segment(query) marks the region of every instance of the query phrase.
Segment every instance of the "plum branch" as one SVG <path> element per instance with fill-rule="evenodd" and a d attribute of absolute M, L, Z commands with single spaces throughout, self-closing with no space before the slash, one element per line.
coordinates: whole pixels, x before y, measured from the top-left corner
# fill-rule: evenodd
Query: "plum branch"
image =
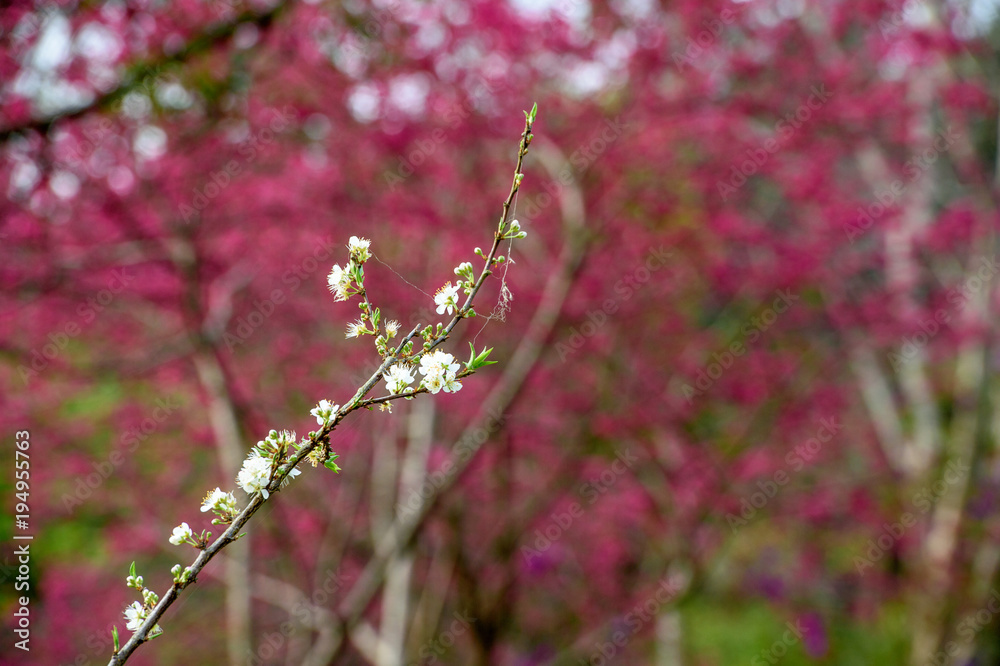
<path fill-rule="evenodd" d="M 108 666 L 123 665 L 139 646 L 163 633 L 157 623 L 186 587 L 197 581 L 198 574 L 221 550 L 241 537 L 241 530 L 255 513 L 299 472 L 298 465 L 307 457 L 314 466 L 320 463 L 335 471 L 340 471 L 329 448 L 329 436 L 347 415 L 361 408 L 391 408 L 390 402 L 401 398 L 412 399 L 418 394 L 460 390 L 461 380 L 494 361 L 487 361 L 491 349 L 477 353 L 474 347 L 463 371 L 450 355 L 436 349 L 446 341 L 459 321 L 476 315 L 471 305 L 494 268 L 506 259 L 497 254 L 502 241 L 525 237 L 517 220 L 508 221 L 511 207 L 523 181 L 522 164 L 532 139 L 532 128 L 537 112 L 537 104 L 526 115 L 511 189 L 502 207 L 502 213 L 488 254 L 476 249 L 485 264 L 476 279 L 468 261 L 454 270 L 459 279 L 454 287 L 449 281 L 435 296 L 439 314 L 455 312 L 447 326 L 437 325 L 437 330 L 417 324 L 390 352 L 386 344 L 399 330 L 396 322 L 381 322 L 379 311 L 372 307 L 364 287 L 363 263 L 370 257 L 368 240 L 352 237 L 349 246 L 351 259 L 345 268 L 335 265 L 327 281 L 337 300 L 346 300 L 355 295 L 362 296 L 362 317 L 358 323 L 349 325 L 347 338 L 365 334 L 376 335 L 376 347 L 384 360 L 342 407 L 323 399 L 311 413 L 322 426 L 298 443 L 293 433 L 273 431 L 251 451 L 236 481 L 250 496 L 249 503 L 237 512 L 234 495 L 217 488 L 207 495 L 201 509 L 218 515 L 212 524 L 229 524 L 223 533 L 209 544 L 211 533 L 194 534 L 185 522 L 175 529 L 170 541 L 176 545 L 188 543 L 201 551 L 190 567 L 173 567 L 174 582 L 162 598 L 144 585 L 133 564 L 126 584 L 142 592 L 142 602 L 133 602 L 125 612 L 132 635 L 124 645 L 119 646 L 117 627 L 113 633 L 115 649 Z M 390 395 L 366 399 L 381 378 L 385 380 Z M 416 388 L 407 386 L 414 381 L 411 370 L 418 364 L 424 378 Z M 468 297 L 458 306 L 458 290 L 464 289 Z M 423 342 L 418 348 L 414 344 L 417 337 Z"/>

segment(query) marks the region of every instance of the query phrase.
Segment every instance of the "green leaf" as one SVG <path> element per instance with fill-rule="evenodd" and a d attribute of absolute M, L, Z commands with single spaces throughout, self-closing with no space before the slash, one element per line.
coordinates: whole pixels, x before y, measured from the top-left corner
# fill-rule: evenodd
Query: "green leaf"
<path fill-rule="evenodd" d="M 475 361 L 477 367 L 485 367 L 485 366 L 497 363 L 497 361 L 487 361 L 486 359 L 493 350 L 493 348 L 490 348 L 482 353 Z"/>
<path fill-rule="evenodd" d="M 334 456 L 327 460 L 324 464 L 325 467 L 336 473 L 340 473 L 341 469 L 334 461 L 334 457 L 335 458 L 339 456 Z"/>
<path fill-rule="evenodd" d="M 135 569 L 135 561 L 133 561 L 130 566 L 129 573 L 130 576 L 134 577 L 136 576 Z"/>
<path fill-rule="evenodd" d="M 112 630 L 113 639 L 114 645 L 114 654 L 117 654 L 120 650 L 119 638 L 116 624 Z"/>
<path fill-rule="evenodd" d="M 466 364 L 466 369 L 473 370 L 489 365 L 497 363 L 496 361 L 486 361 L 487 358 L 493 350 L 493 348 L 488 349 L 476 356 L 476 353 L 470 342 L 470 348 L 472 352 L 470 359 Z"/>

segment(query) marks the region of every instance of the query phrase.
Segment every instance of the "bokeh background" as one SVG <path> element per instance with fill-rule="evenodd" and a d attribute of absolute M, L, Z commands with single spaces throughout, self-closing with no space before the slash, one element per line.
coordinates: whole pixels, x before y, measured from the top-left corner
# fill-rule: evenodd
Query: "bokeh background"
<path fill-rule="evenodd" d="M 464 359 L 468 341 L 494 348 L 495 364 L 466 380 L 464 390 L 352 415 L 333 435 L 343 472 L 308 469 L 249 523 L 248 536 L 209 566 L 162 622 L 165 634 L 134 654 L 135 664 L 651 664 L 673 666 L 837 664 L 980 665 L 1000 663 L 1000 485 L 997 321 L 998 51 L 994 2 L 556 0 L 540 2 L 121 0 L 6 4 L 0 11 L 0 387 L 3 664 L 101 664 L 111 656 L 110 631 L 137 593 L 124 585 L 131 561 L 154 591 L 168 588 L 172 564 L 192 562 L 196 551 L 167 543 L 173 525 L 212 528 L 198 506 L 208 489 L 231 489 L 243 455 L 270 429 L 311 430 L 310 408 L 322 397 L 343 404 L 378 362 L 371 340 L 344 339 L 356 305 L 333 302 L 324 279 L 353 234 L 373 239 L 367 287 L 384 315 L 410 325 L 440 321 L 431 296 L 491 235 L 510 185 L 524 110 L 539 102 L 538 120 L 514 214 L 528 234 L 479 296 L 480 318 L 461 324 L 445 348 Z M 16 431 L 30 430 L 31 653 L 15 650 L 14 442 Z M 435 507 L 381 566 L 372 554 L 424 490 Z M 476 453 L 460 477 L 442 484 L 439 469 L 456 445 Z"/>

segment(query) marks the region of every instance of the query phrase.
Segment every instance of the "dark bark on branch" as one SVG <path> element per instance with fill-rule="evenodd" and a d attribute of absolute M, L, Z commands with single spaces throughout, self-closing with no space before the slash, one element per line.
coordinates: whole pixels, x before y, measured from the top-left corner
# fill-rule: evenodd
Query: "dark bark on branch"
<path fill-rule="evenodd" d="M 90 103 L 0 129 L 0 143 L 4 143 L 14 136 L 34 132 L 45 134 L 60 121 L 82 117 L 91 112 L 106 109 L 117 103 L 151 76 L 155 76 L 165 68 L 186 62 L 196 56 L 206 52 L 232 36 L 240 25 L 253 24 L 263 29 L 267 28 L 289 4 L 282 1 L 266 12 L 244 12 L 231 21 L 211 26 L 193 38 L 178 50 L 133 63 L 116 87 L 110 91 L 97 95 Z"/>

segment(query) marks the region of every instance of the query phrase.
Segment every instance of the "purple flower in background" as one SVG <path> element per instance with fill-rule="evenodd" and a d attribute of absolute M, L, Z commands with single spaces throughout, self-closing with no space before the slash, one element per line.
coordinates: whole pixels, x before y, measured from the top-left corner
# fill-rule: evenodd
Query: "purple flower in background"
<path fill-rule="evenodd" d="M 806 652 L 811 658 L 819 658 L 825 655 L 829 648 L 829 643 L 827 634 L 822 617 L 818 613 L 812 612 L 807 614 L 803 618 L 802 623 L 806 630 L 803 639 L 803 645 Z"/>

